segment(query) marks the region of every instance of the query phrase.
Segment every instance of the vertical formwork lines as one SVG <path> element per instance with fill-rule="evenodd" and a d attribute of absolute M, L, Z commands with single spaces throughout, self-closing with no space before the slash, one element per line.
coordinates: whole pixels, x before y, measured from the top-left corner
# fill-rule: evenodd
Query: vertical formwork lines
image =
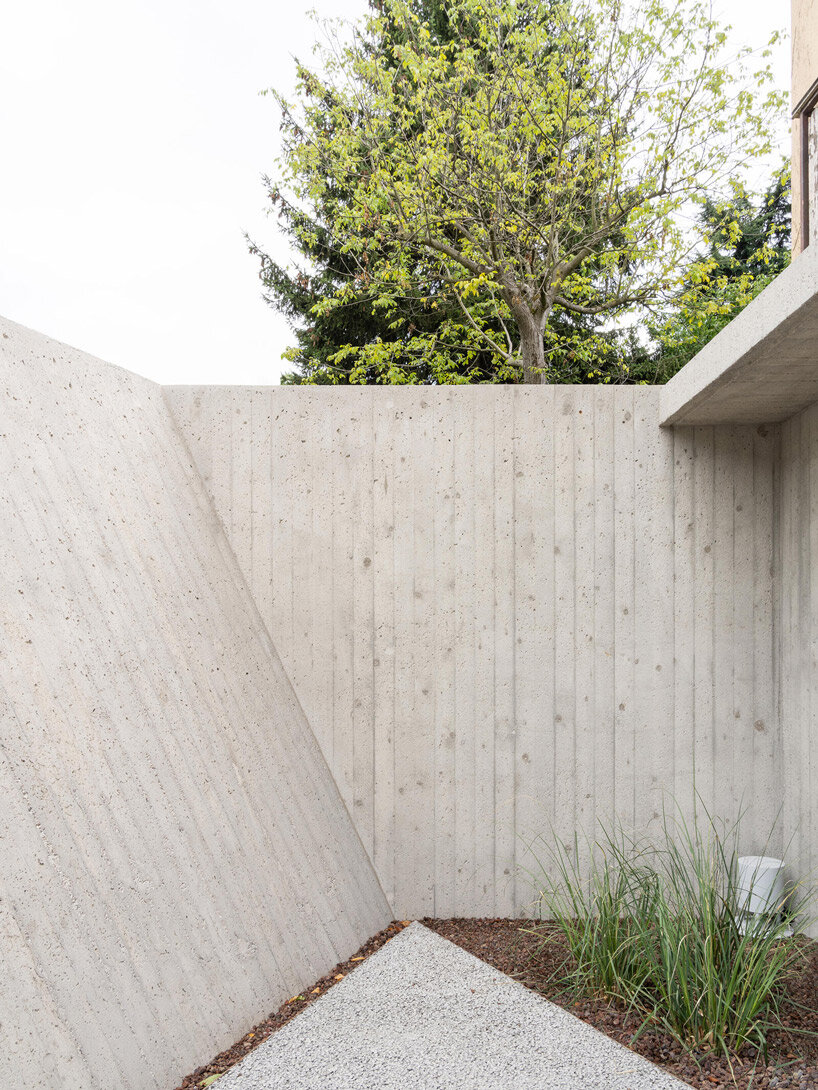
<path fill-rule="evenodd" d="M 573 680 L 574 694 L 574 744 L 575 822 L 579 835 L 580 858 L 584 869 L 590 857 L 590 844 L 594 838 L 594 802 L 598 741 L 594 713 L 595 670 L 594 647 L 596 525 L 595 510 L 595 450 L 593 389 L 588 386 L 579 386 L 573 413 L 574 489 L 573 544 L 574 622 Z"/>
<path fill-rule="evenodd" d="M 808 567 L 810 592 L 809 651 L 806 664 L 809 680 L 809 712 L 804 722 L 802 741 L 802 766 L 806 772 L 806 783 L 801 782 L 800 789 L 806 838 L 810 853 L 806 872 L 815 878 L 815 810 L 813 801 L 816 797 L 815 788 L 815 772 L 811 749 L 812 741 L 818 716 L 818 581 L 815 574 L 815 569 L 818 562 L 818 414 L 814 405 L 805 411 L 809 424 L 809 436 L 808 485 L 810 500 L 808 507 L 809 529 L 809 560 Z"/>
<path fill-rule="evenodd" d="M 453 464 L 452 493 L 453 563 L 452 590 L 453 634 L 452 673 L 453 697 L 452 732 L 452 768 L 455 786 L 459 783 L 461 725 L 458 716 L 460 700 L 461 676 L 460 664 L 461 660 L 460 580 L 458 519 L 459 503 L 458 474 L 460 439 L 458 404 L 452 403 L 452 460 Z M 459 905 L 460 881 L 460 845 L 461 839 L 460 822 L 459 791 L 452 791 L 452 814 L 451 818 L 453 847 L 452 902 Z"/>
<path fill-rule="evenodd" d="M 492 686 L 491 691 L 491 783 L 492 787 L 491 796 L 493 823 L 491 839 L 490 896 L 485 899 L 491 906 L 491 915 L 497 915 L 498 884 L 497 879 L 498 871 L 497 860 L 500 817 L 498 813 L 498 731 L 499 727 L 497 702 L 498 698 L 498 596 L 497 573 L 498 531 L 497 506 L 497 415 L 499 398 L 492 398 L 491 411 L 492 468 L 491 487 L 491 584 L 492 588 L 491 607 L 492 616 L 490 629 L 491 645 L 490 649 Z M 507 395 L 508 387 L 501 387 L 502 395 Z"/>
<path fill-rule="evenodd" d="M 369 513 L 371 533 L 371 572 L 369 584 L 370 592 L 370 615 L 372 619 L 372 625 L 368 640 L 371 657 L 369 668 L 371 683 L 371 697 L 369 730 L 371 738 L 371 796 L 369 803 L 372 833 L 370 849 L 370 857 L 374 866 L 376 857 L 375 844 L 377 833 L 377 818 L 376 795 L 378 790 L 376 729 L 377 699 L 376 635 L 378 622 L 376 588 L 376 498 L 377 476 L 375 436 L 376 421 L 375 404 L 374 400 L 370 399 L 369 422 L 372 439 L 369 477 L 370 497 Z"/>
<path fill-rule="evenodd" d="M 557 619 L 559 608 L 557 585 L 558 522 L 557 515 L 559 501 L 557 463 L 556 423 L 558 415 L 557 398 L 555 393 L 552 400 L 551 425 L 552 442 L 550 464 L 553 483 L 553 499 L 551 515 L 550 583 L 552 604 L 551 615 L 551 626 L 553 635 L 551 643 L 551 656 L 548 664 L 553 681 L 550 706 L 545 709 L 549 719 L 549 736 L 551 756 L 551 786 L 549 823 L 551 828 L 546 833 L 555 833 L 558 828 L 557 818 L 558 800 L 558 778 L 560 771 L 557 755 L 558 751 L 557 709 L 558 705 L 558 636 Z"/>
<path fill-rule="evenodd" d="M 553 830 L 570 844 L 576 829 L 575 766 L 575 707 L 576 689 L 575 666 L 575 587 L 576 583 L 574 566 L 575 534 L 574 512 L 575 502 L 574 440 L 573 416 L 575 411 L 575 398 L 567 391 L 560 391 L 555 411 L 555 466 L 556 486 L 554 559 L 555 567 L 555 652 L 554 675 L 555 680 L 554 741 L 555 763 L 554 822 Z"/>
<path fill-rule="evenodd" d="M 397 801 L 398 792 L 397 745 L 399 726 L 397 710 L 397 686 L 398 682 L 396 665 L 398 657 L 396 644 L 397 552 L 396 540 L 397 534 L 397 513 L 395 505 L 398 475 L 396 461 L 398 453 L 394 438 L 395 430 L 390 430 L 392 450 L 391 497 L 391 544 L 392 548 L 391 627 L 392 638 L 391 655 L 392 682 L 391 739 L 392 775 L 392 804 L 393 812 L 391 825 L 390 866 L 392 892 L 390 902 L 397 913 L 402 914 L 402 906 L 398 903 L 397 856 L 397 839 L 396 830 L 399 812 Z M 393 415 L 396 421 L 399 412 L 395 409 Z"/>
<path fill-rule="evenodd" d="M 430 685 L 432 738 L 431 747 L 431 805 L 433 836 L 431 866 L 431 893 L 432 915 L 437 917 L 439 904 L 438 883 L 440 878 L 438 830 L 444 825 L 440 820 L 440 806 L 442 791 L 440 780 L 441 755 L 439 729 L 439 694 L 436 676 Z M 432 653 L 440 664 L 440 625 L 439 620 L 441 581 L 438 559 L 440 505 L 439 484 L 440 466 L 438 444 L 438 411 L 433 407 L 431 418 L 432 486 L 433 501 L 431 518 L 432 532 L 431 548 L 432 556 L 431 570 L 432 574 L 430 590 L 433 594 L 431 643 Z"/>
<path fill-rule="evenodd" d="M 328 583 L 328 601 L 325 609 L 318 609 L 310 619 L 313 627 L 313 677 L 318 676 L 317 671 L 328 667 L 331 680 L 326 728 L 331 747 L 330 765 L 334 769 L 337 783 L 349 811 L 353 812 L 345 772 L 345 764 L 337 736 L 339 715 L 337 702 L 338 674 L 340 667 L 339 636 L 347 637 L 338 629 L 335 605 L 335 580 L 339 557 L 337 537 L 339 482 L 339 444 L 334 422 L 333 406 L 319 407 L 319 419 L 329 419 L 328 440 L 322 455 L 328 455 L 332 470 L 327 474 L 323 457 L 315 460 L 313 502 L 314 519 L 317 515 L 329 518 L 328 537 L 329 566 L 322 564 L 314 566 L 312 579 Z M 317 623 L 319 632 L 328 624 L 331 635 L 328 660 L 323 654 L 316 656 L 315 627 Z M 317 480 L 325 480 L 328 475 L 332 483 L 329 511 L 318 501 Z M 318 664 L 322 659 L 325 665 L 319 668 Z"/>
<path fill-rule="evenodd" d="M 618 763 L 617 742 L 618 734 L 617 725 L 617 668 L 620 652 L 617 634 L 617 623 L 619 592 L 618 568 L 619 564 L 619 544 L 617 530 L 616 466 L 618 461 L 618 417 L 616 391 L 616 387 L 612 393 L 610 409 L 612 419 L 611 442 L 611 499 L 610 510 L 612 546 L 611 551 L 611 568 L 610 577 L 612 598 L 611 603 L 611 694 L 613 702 L 610 713 L 611 749 L 611 811 L 610 818 L 615 824 L 618 814 L 616 771 Z"/>
<path fill-rule="evenodd" d="M 817 587 L 813 570 L 818 551 L 818 509 L 816 499 L 818 480 L 815 407 L 801 413 L 801 439 L 799 457 L 802 481 L 800 510 L 802 517 L 799 539 L 802 586 L 801 631 L 803 635 L 801 642 L 803 705 L 800 721 L 799 770 L 798 784 L 800 837 L 811 857 L 813 853 L 812 842 L 812 762 L 810 758 L 810 740 L 815 720 L 815 687 L 818 680 L 818 663 L 816 659 L 816 641 L 818 637 L 818 616 L 816 612 Z"/>
<path fill-rule="evenodd" d="M 517 856 L 519 831 L 517 825 L 516 787 L 519 746 L 517 690 L 515 682 L 517 671 L 517 611 L 518 591 L 516 557 L 517 553 L 517 451 L 516 440 L 518 428 L 518 387 L 511 387 L 511 433 L 509 451 L 511 467 L 511 576 L 512 582 L 511 599 L 510 666 L 511 674 L 507 681 L 507 685 L 511 704 L 511 717 L 509 728 L 512 732 L 510 776 L 507 780 L 511 794 L 506 806 L 512 825 L 509 858 L 510 870 L 505 884 L 509 892 L 504 898 L 504 903 L 510 903 L 509 915 L 515 915 L 517 911 L 515 865 Z"/>
<path fill-rule="evenodd" d="M 475 389 L 323 391 L 275 391 L 270 407 L 287 406 L 274 447 L 288 478 L 288 495 L 268 500 L 295 522 L 288 583 L 294 642 L 282 635 L 280 607 L 272 594 L 270 629 L 277 644 L 291 643 L 295 686 L 321 735 L 322 707 L 333 710 L 328 756 L 387 886 L 397 881 L 406 898 L 428 896 L 433 911 L 517 911 L 524 896 L 520 879 L 509 903 L 504 892 L 509 861 L 518 860 L 539 805 L 564 840 L 614 812 L 630 825 L 652 821 L 660 790 L 684 796 L 695 774 L 704 801 L 734 808 L 747 784 L 773 783 L 774 746 L 755 721 L 777 722 L 775 672 L 772 589 L 773 452 L 756 432 L 720 426 L 659 431 L 657 390 L 541 388 Z M 218 463 L 246 456 L 243 433 L 233 428 L 227 445 L 197 443 L 200 458 L 207 454 L 232 534 L 244 534 L 242 471 Z M 254 479 L 249 491 L 253 532 L 251 559 L 253 584 L 262 587 L 262 490 Z M 322 485 L 321 413 L 328 405 L 333 415 L 332 479 Z M 297 593 L 310 567 L 323 568 L 331 590 Z M 797 558 L 804 620 L 815 592 L 805 560 Z M 360 569 L 370 523 L 374 534 L 371 578 Z M 384 494 L 379 454 L 385 450 L 396 487 Z M 329 506 L 336 508 L 330 542 L 319 543 L 322 530 Z M 808 724 L 815 697 L 805 691 L 798 721 Z M 276 546 L 271 547 L 271 584 L 282 585 Z M 305 627 L 313 638 L 306 664 L 298 649 Z M 354 475 L 371 464 L 372 495 Z M 812 485 L 804 472 L 795 482 L 804 503 Z M 329 603 L 331 629 L 321 634 L 321 602 Z M 349 626 L 354 629 L 352 678 L 347 678 Z M 263 413 L 251 406 L 249 432 L 262 426 Z M 276 516 L 267 532 L 273 539 L 287 527 Z M 261 452 L 247 471 L 255 478 L 265 462 Z M 299 500 L 310 508 L 309 525 L 298 511 Z M 213 426 L 236 424 L 222 411 Z M 343 726 L 352 700 L 352 734 Z M 299 440 L 316 436 L 311 452 Z M 806 680 L 810 655 L 798 667 Z"/>
<path fill-rule="evenodd" d="M 634 409 L 630 416 L 630 426 L 634 434 L 633 445 L 634 457 L 630 459 L 630 473 L 634 476 L 630 494 L 633 498 L 634 542 L 629 556 L 633 565 L 633 579 L 631 579 L 631 601 L 630 612 L 633 616 L 634 645 L 633 660 L 633 686 L 630 691 L 631 706 L 638 710 L 637 679 L 636 669 L 638 661 L 636 653 L 638 648 L 637 638 L 640 618 L 637 606 L 638 598 L 637 592 L 638 586 L 637 555 L 640 538 L 636 518 L 637 482 L 637 452 L 638 454 L 636 423 L 637 411 L 636 398 L 634 398 Z M 638 716 L 635 721 L 631 711 L 630 765 L 633 770 L 633 779 L 631 783 L 633 794 L 630 799 L 630 828 L 637 828 L 638 770 L 637 757 L 640 724 Z"/>
<path fill-rule="evenodd" d="M 696 650 L 695 644 L 696 608 L 695 593 L 696 541 L 694 433 L 689 427 L 673 429 L 674 457 L 674 616 L 673 638 L 674 660 L 674 704 L 673 721 L 674 743 L 674 796 L 683 808 L 686 817 L 693 817 L 690 811 L 693 795 L 690 785 L 695 785 L 696 749 L 695 698 Z"/>
<path fill-rule="evenodd" d="M 14 904 L 15 917 L 64 908 L 63 937 L 40 950 L 37 967 L 44 998 L 39 1044 L 54 1062 L 59 1085 L 132 1086 L 147 1071 L 152 1085 L 169 1085 L 213 1047 L 225 1046 L 254 1018 L 337 961 L 339 952 L 385 923 L 386 907 L 255 608 L 247 585 L 250 580 L 254 468 L 247 459 L 254 420 L 236 419 L 231 394 L 220 391 L 212 432 L 195 444 L 206 458 L 218 435 L 218 461 L 208 485 L 221 499 L 217 517 L 158 387 L 9 324 L 3 335 L 0 365 L 19 397 L 8 398 L 3 424 L 13 456 L 2 489 L 14 517 L 2 545 L 5 571 L 19 572 L 21 592 L 3 618 L 3 683 L 10 677 L 22 760 L 16 762 L 25 813 L 40 825 L 27 831 L 46 856 L 36 884 L 24 872 L 37 859 L 21 858 L 26 907 Z M 79 1046 L 81 1061 L 66 1055 L 63 1026 L 50 1024 L 53 1008 Z M 46 905 L 38 895 L 49 867 L 57 883 L 55 905 Z M 254 861 L 262 857 L 281 869 L 281 877 L 272 890 Z M 14 1086 L 25 1080 L 7 1061 L 5 1075 Z M 222 528 L 245 539 L 234 552 Z M 130 1022 L 124 1000 L 130 988 L 135 1002 Z M 182 1013 L 183 1033 L 172 1030 Z"/>
<path fill-rule="evenodd" d="M 513 909 L 513 872 L 515 853 L 515 821 L 514 788 L 516 765 L 515 759 L 517 727 L 514 708 L 515 618 L 515 563 L 514 518 L 517 479 L 515 460 L 515 419 L 516 387 L 503 387 L 502 397 L 494 397 L 494 425 L 495 469 L 492 487 L 494 515 L 494 641 L 493 654 L 494 694 L 495 854 L 492 881 L 494 888 L 493 913 L 508 916 Z"/>
<path fill-rule="evenodd" d="M 592 422 L 594 485 L 594 515 L 593 644 L 594 666 L 592 727 L 595 739 L 594 808 L 592 819 L 595 829 L 600 819 L 609 822 L 615 815 L 614 783 L 615 753 L 614 708 L 615 704 L 614 669 L 616 653 L 615 636 L 615 543 L 614 476 L 615 454 L 614 391 L 610 386 L 594 390 Z"/>

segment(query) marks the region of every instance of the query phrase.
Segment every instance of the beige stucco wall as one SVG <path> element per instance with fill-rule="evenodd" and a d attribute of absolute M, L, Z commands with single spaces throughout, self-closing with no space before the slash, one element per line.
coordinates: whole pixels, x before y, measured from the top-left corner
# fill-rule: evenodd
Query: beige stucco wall
<path fill-rule="evenodd" d="M 792 0 L 791 14 L 792 20 L 792 107 L 796 105 L 818 78 L 818 0 Z M 792 167 L 793 205 L 792 246 L 794 254 L 800 253 L 807 241 L 803 236 L 801 220 L 801 121 L 795 118 L 792 131 Z"/>
<path fill-rule="evenodd" d="M 794 105 L 799 101 L 818 77 L 818 0 L 792 0 L 792 101 Z"/>

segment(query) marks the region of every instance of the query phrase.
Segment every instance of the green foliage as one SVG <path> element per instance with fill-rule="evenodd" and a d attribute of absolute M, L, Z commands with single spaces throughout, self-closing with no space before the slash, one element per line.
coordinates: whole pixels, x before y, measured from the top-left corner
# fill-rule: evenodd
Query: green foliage
<path fill-rule="evenodd" d="M 381 0 L 369 18 L 346 39 L 336 34 L 322 56 L 324 77 L 301 66 L 295 103 L 279 96 L 285 147 L 271 195 L 303 255 L 332 254 L 331 275 L 308 282 L 312 331 L 350 325 L 350 339 L 322 357 L 318 341 L 299 344 L 295 357 L 304 372 L 326 381 L 510 381 L 552 381 L 570 375 L 616 374 L 616 360 L 599 322 L 673 293 L 691 243 L 678 212 L 770 147 L 771 120 L 783 107 L 783 96 L 768 90 L 768 67 L 749 77 L 743 56 L 723 62 L 726 38 L 696 1 L 640 0 L 624 9 L 621 0 L 448 0 L 444 3 Z M 293 289 L 270 264 L 265 269 L 272 299 Z"/>
<path fill-rule="evenodd" d="M 590 882 L 582 877 L 579 863 L 580 845 L 549 841 L 541 865 L 541 908 L 554 922 L 537 928 L 546 944 L 560 934 L 570 950 L 572 982 L 579 990 L 618 998 L 643 1015 L 643 1027 L 660 1026 L 687 1047 L 731 1055 L 747 1044 L 764 1052 L 768 1031 L 781 1023 L 785 980 L 800 959 L 798 939 L 784 937 L 781 927 L 775 924 L 741 930 L 743 897 L 738 883 L 738 824 L 726 829 L 705 812 L 693 824 L 665 815 L 659 844 L 630 837 L 618 823 L 601 829 L 599 840 L 588 851 L 592 859 Z"/>
<path fill-rule="evenodd" d="M 293 245 L 307 260 L 294 270 L 284 268 L 254 245 L 250 249 L 260 258 L 266 301 L 290 318 L 297 343 L 284 354 L 297 368 L 281 377 L 284 384 L 393 383 L 449 383 L 515 381 L 517 375 L 508 367 L 498 366 L 490 350 L 435 284 L 435 271 L 416 269 L 415 282 L 400 299 L 382 299 L 376 285 L 358 285 L 354 292 L 347 289 L 355 274 L 354 265 L 321 224 L 306 220 L 295 207 L 278 197 L 280 224 Z M 343 305 L 335 304 L 340 291 L 344 291 Z"/>
<path fill-rule="evenodd" d="M 333 207 L 348 198 L 336 184 L 320 209 L 315 201 L 309 216 L 287 198 L 277 184 L 265 177 L 270 200 L 290 249 L 302 258 L 297 268 L 285 268 L 252 242 L 249 249 L 260 261 L 266 301 L 290 320 L 297 343 L 284 354 L 297 369 L 282 376 L 282 384 L 516 382 L 520 376 L 519 368 L 497 354 L 472 325 L 440 280 L 438 269 L 418 254 L 407 293 L 395 299 L 382 295 L 379 284 L 358 277 L 356 263 L 329 231 Z M 620 353 L 613 338 L 597 336 L 598 319 L 556 312 L 550 328 L 546 353 L 550 375 L 557 381 L 592 381 L 595 375 L 621 368 Z M 412 7 L 438 41 L 453 40 L 445 6 L 439 0 L 422 0 Z M 405 39 L 400 27 L 387 15 L 379 48 L 383 63 L 394 64 L 394 57 L 385 45 Z M 471 307 L 471 313 L 495 337 L 503 337 L 502 329 L 485 303 Z M 284 113 L 282 125 L 290 138 L 295 138 L 293 115 Z M 303 70 L 312 94 L 321 94 L 318 84 Z M 335 303 L 343 290 L 344 304 Z"/>
<path fill-rule="evenodd" d="M 698 256 L 687 269 L 681 289 L 672 305 L 650 324 L 650 332 L 659 348 L 645 357 L 631 361 L 633 373 L 650 381 L 667 381 L 769 284 L 789 264 L 791 209 L 789 168 L 781 168 L 758 203 L 736 182 L 729 200 L 723 203 L 705 199 L 700 215 L 700 222 L 707 244 L 706 252 Z"/>

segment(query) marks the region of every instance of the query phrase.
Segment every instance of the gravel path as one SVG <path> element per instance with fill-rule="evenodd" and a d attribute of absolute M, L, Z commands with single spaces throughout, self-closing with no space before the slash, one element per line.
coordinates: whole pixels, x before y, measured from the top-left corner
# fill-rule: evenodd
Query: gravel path
<path fill-rule="evenodd" d="M 213 1084 L 220 1090 L 411 1090 L 685 1090 L 687 1085 L 418 923 L 412 924 Z"/>

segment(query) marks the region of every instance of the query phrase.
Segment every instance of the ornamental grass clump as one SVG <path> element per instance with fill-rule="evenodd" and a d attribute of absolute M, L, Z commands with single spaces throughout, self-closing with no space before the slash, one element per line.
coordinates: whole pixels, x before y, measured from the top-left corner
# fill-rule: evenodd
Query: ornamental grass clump
<path fill-rule="evenodd" d="M 619 823 L 602 827 L 600 838 L 583 853 L 577 837 L 570 846 L 551 839 L 541 870 L 540 910 L 551 922 L 536 928 L 545 943 L 561 937 L 568 949 L 569 981 L 579 991 L 618 999 L 642 1017 L 640 1032 L 649 1027 L 663 1028 L 688 1048 L 734 1055 L 748 1045 L 765 1053 L 768 1031 L 781 1025 L 786 980 L 800 960 L 799 941 L 787 935 L 781 921 L 782 904 L 761 921 L 744 918 L 738 863 L 738 824 L 724 829 L 705 810 L 691 823 L 664 815 L 658 842 L 641 841 L 627 834 Z M 799 914 L 805 911 L 808 899 L 800 894 Z"/>

